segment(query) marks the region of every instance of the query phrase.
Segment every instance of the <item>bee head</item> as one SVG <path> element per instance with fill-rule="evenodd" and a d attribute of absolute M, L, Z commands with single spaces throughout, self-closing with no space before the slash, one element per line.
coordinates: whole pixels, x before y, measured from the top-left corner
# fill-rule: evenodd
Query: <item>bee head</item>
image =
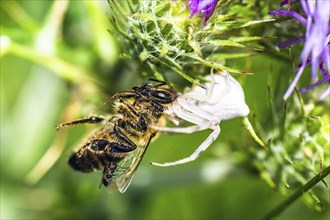
<path fill-rule="evenodd" d="M 172 87 L 165 82 L 152 79 L 151 78 L 151 83 L 146 84 L 140 87 L 139 88 L 139 92 L 141 95 L 146 97 L 161 104 L 167 104 L 172 103 L 177 96 L 177 91 Z"/>

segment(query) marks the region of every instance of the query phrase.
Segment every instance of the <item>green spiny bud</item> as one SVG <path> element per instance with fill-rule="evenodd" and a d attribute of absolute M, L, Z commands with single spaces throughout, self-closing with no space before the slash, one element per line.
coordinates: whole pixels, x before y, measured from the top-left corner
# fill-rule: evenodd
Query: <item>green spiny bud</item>
<path fill-rule="evenodd" d="M 220 6 L 227 7 L 229 1 L 223 2 L 220 1 L 212 17 L 210 13 L 204 21 L 197 16 L 190 17 L 191 15 L 199 12 L 191 12 L 187 1 L 165 1 L 161 0 L 149 1 L 139 0 L 137 1 L 129 0 L 127 1 L 110 1 L 111 32 L 122 44 L 123 53 L 130 54 L 132 58 L 141 65 L 147 73 L 154 74 L 154 70 L 159 73 L 170 72 L 178 74 L 193 83 L 199 74 L 209 73 L 209 68 L 239 73 L 241 71 L 225 67 L 222 63 L 218 63 L 218 58 L 214 60 L 217 55 L 223 53 L 224 48 L 228 47 L 247 48 L 241 42 L 251 41 L 252 37 L 244 36 L 231 39 L 224 36 L 228 31 L 241 28 L 265 21 L 243 21 L 230 15 L 220 15 L 220 10 L 225 10 Z"/>

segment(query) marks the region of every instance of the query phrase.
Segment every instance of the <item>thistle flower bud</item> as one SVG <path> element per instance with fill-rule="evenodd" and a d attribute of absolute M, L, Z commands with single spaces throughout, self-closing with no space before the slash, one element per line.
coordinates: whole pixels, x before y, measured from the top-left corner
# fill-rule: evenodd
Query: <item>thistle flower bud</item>
<path fill-rule="evenodd" d="M 126 1 L 109 1 L 110 8 L 111 26 L 110 33 L 115 36 L 122 45 L 123 53 L 128 54 L 132 57 L 132 61 L 138 63 L 139 68 L 148 75 L 153 74 L 156 78 L 161 79 L 165 73 L 174 73 L 183 77 L 192 83 L 199 84 L 195 80 L 199 74 L 204 74 L 208 73 L 210 68 L 217 70 L 227 71 L 233 73 L 240 73 L 241 71 L 229 68 L 224 65 L 224 58 L 218 59 L 227 47 L 235 47 L 240 49 L 248 47 L 240 43 L 261 39 L 259 38 L 244 37 L 228 38 L 228 32 L 236 28 L 236 34 L 238 29 L 266 21 L 249 21 L 242 19 L 238 19 L 229 14 L 222 15 L 220 10 L 226 10 L 216 0 L 200 1 L 183 1 L 164 1 L 158 0 L 148 1 L 140 0 L 136 1 L 128 0 Z M 194 15 L 199 13 L 204 20 Z M 235 50 L 235 56 L 240 53 Z M 230 50 L 225 52 L 230 54 Z"/>

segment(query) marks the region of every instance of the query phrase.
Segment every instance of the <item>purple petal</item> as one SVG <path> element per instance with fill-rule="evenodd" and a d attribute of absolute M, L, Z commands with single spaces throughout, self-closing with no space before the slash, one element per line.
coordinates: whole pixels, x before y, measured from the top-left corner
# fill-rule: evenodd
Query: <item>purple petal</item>
<path fill-rule="evenodd" d="M 192 18 L 196 13 L 200 13 L 201 17 L 204 17 L 204 24 L 205 26 L 206 22 L 212 15 L 218 2 L 218 0 L 190 0 L 188 5 L 191 12 L 190 18 Z"/>
<path fill-rule="evenodd" d="M 330 95 L 330 86 L 320 95 L 319 99 L 323 99 L 328 96 Z"/>
<path fill-rule="evenodd" d="M 290 3 L 290 4 L 296 1 L 297 0 L 283 0 L 282 2 L 281 0 L 280 6 L 286 5 L 286 4 Z"/>
<path fill-rule="evenodd" d="M 322 52 L 320 57 L 321 63 L 320 68 L 321 72 L 324 76 L 330 73 L 326 73 L 326 70 L 324 69 L 324 65 L 329 72 L 330 70 L 330 45 L 327 45 L 323 51 Z M 327 42 L 330 42 L 330 33 L 328 36 Z"/>
<path fill-rule="evenodd" d="M 303 71 L 305 67 L 303 64 L 299 69 L 294 79 L 285 93 L 283 98 L 285 99 L 283 100 L 288 100 L 286 99 L 290 96 L 299 80 Z"/>
<path fill-rule="evenodd" d="M 330 68 L 330 26 L 329 24 L 330 20 L 330 1 L 316 0 L 301 0 L 300 2 L 306 16 L 306 19 L 297 13 L 295 12 L 284 10 L 279 10 L 271 11 L 269 14 L 276 16 L 289 16 L 293 17 L 306 26 L 306 31 L 305 35 L 294 39 L 283 42 L 278 44 L 278 48 L 282 48 L 297 43 L 303 40 L 304 42 L 304 46 L 300 56 L 300 63 L 296 71 L 296 75 L 286 92 L 283 99 L 287 99 L 291 94 L 298 82 L 306 66 L 311 65 L 311 72 L 312 84 L 299 90 L 302 92 L 306 92 L 326 82 L 330 83 L 330 76 L 329 72 Z M 323 98 L 330 94 L 330 87 L 328 87 L 319 98 Z M 291 1 L 282 1 L 281 4 L 285 4 Z M 320 69 L 321 74 L 317 75 Z M 317 78 L 321 76 L 321 80 Z"/>
<path fill-rule="evenodd" d="M 314 88 L 315 87 L 327 82 L 329 83 L 330 81 L 330 75 L 327 76 L 321 80 L 318 81 L 304 88 L 301 88 L 299 91 L 303 93 L 308 91 Z"/>
<path fill-rule="evenodd" d="M 329 11 L 330 5 L 330 1 L 317 1 L 316 5 L 311 3 L 312 1 L 300 1 L 305 3 L 304 7 L 307 11 L 306 14 L 311 13 L 308 15 L 306 28 L 305 43 L 303 50 L 300 57 L 301 61 L 303 62 L 307 60 L 309 56 L 311 57 L 312 79 L 314 82 L 317 77 L 317 75 L 319 64 L 324 57 L 326 65 L 329 68 L 329 48 L 328 50 L 329 35 L 328 30 L 329 26 L 330 10 Z M 328 7 L 328 9 L 324 9 L 323 7 Z"/>
<path fill-rule="evenodd" d="M 278 43 L 276 46 L 280 49 L 282 49 L 295 44 L 302 42 L 305 40 L 305 36 L 302 36 L 292 39 L 282 42 Z"/>
<path fill-rule="evenodd" d="M 306 25 L 306 19 L 302 16 L 296 12 L 287 10 L 273 10 L 268 13 L 268 14 L 273 16 L 282 17 L 293 17 L 297 20 L 304 25 Z"/>
<path fill-rule="evenodd" d="M 320 63 L 319 67 L 320 71 L 323 75 L 325 78 L 328 74 L 329 75 L 329 73 L 327 73 L 326 69 L 324 67 L 323 63 Z"/>

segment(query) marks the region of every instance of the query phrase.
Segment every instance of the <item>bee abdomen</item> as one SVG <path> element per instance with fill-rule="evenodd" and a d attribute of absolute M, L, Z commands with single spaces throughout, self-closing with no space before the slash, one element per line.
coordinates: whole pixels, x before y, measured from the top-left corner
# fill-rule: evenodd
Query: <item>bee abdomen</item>
<path fill-rule="evenodd" d="M 82 151 L 78 151 L 77 153 L 72 154 L 68 161 L 69 165 L 76 170 L 83 172 L 92 172 L 92 171 L 101 169 L 104 165 L 104 162 L 107 148 L 109 148 L 110 144 L 110 142 L 106 140 L 102 139 L 98 139 L 92 141 L 85 145 Z"/>
<path fill-rule="evenodd" d="M 83 172 L 92 172 L 92 171 L 101 169 L 102 165 L 100 160 L 93 155 L 93 152 L 89 151 L 91 150 L 86 150 L 83 155 L 80 156 L 76 153 L 72 154 L 68 161 L 69 165 L 74 169 Z"/>

